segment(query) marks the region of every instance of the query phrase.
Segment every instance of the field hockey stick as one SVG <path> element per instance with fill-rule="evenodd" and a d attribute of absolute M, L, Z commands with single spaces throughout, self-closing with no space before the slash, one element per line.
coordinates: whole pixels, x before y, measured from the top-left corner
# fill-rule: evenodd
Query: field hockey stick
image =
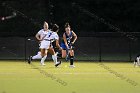
<path fill-rule="evenodd" d="M 72 44 L 70 42 L 70 47 L 68 48 L 66 48 L 66 61 L 70 60 L 69 59 L 70 51 L 72 48 L 71 49 Z"/>
<path fill-rule="evenodd" d="M 66 49 L 66 61 L 70 60 L 69 59 L 69 57 L 70 49 Z"/>

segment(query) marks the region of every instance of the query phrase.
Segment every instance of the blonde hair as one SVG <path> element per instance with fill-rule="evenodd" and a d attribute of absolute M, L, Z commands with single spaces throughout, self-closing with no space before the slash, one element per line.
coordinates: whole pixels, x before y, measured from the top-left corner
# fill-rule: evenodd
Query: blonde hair
<path fill-rule="evenodd" d="M 47 26 L 45 27 L 49 28 L 49 26 L 47 22 L 45 20 L 44 25 L 43 27 Z"/>
<path fill-rule="evenodd" d="M 44 25 L 47 25 L 48 27 L 48 24 L 45 20 Z"/>

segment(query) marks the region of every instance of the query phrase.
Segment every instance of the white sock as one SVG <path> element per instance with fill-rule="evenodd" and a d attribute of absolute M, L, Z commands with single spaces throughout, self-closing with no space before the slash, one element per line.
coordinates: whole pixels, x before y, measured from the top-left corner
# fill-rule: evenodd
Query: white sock
<path fill-rule="evenodd" d="M 57 61 L 57 57 L 54 53 L 54 55 L 52 55 L 52 58 L 55 64 L 60 63 L 58 62 Z"/>
<path fill-rule="evenodd" d="M 139 65 L 140 64 L 140 60 L 138 56 L 137 58 L 137 65 Z"/>
<path fill-rule="evenodd" d="M 38 54 L 34 56 L 33 55 L 32 59 L 41 59 L 43 57 L 39 54 Z"/>
<path fill-rule="evenodd" d="M 140 66 L 140 61 L 139 62 L 138 60 L 137 65 Z"/>
<path fill-rule="evenodd" d="M 47 55 L 45 55 L 45 56 L 41 58 L 41 64 L 44 64 L 45 58 L 46 60 Z"/>

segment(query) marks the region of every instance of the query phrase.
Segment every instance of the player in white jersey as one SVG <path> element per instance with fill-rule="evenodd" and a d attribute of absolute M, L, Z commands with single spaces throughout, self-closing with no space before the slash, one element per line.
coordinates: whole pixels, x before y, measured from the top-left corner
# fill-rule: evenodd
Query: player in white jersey
<path fill-rule="evenodd" d="M 42 58 L 41 53 L 39 50 L 37 54 L 33 56 L 29 56 L 28 61 L 29 65 L 30 64 L 32 60 L 39 59 L 41 59 Z M 44 29 L 42 29 L 40 30 L 39 31 L 37 34 L 41 37 L 39 38 L 43 38 L 45 36 L 44 31 Z M 41 40 L 40 42 L 39 40 L 39 48 L 40 46 Z"/>
<path fill-rule="evenodd" d="M 58 42 L 59 40 L 59 36 L 57 34 L 58 29 L 59 31 L 59 26 L 55 25 L 57 24 L 54 25 L 52 30 L 54 31 L 50 31 L 48 28 L 48 24 L 46 21 L 44 24 L 44 29 L 40 30 L 36 35 L 36 38 L 42 43 L 40 44 L 41 54 L 39 51 L 38 54 L 34 56 L 29 58 L 28 63 L 30 63 L 32 59 L 41 59 L 41 65 L 45 65 L 44 62 L 47 56 L 47 52 L 49 51 L 51 55 L 52 53 L 52 58 L 55 63 L 55 65 L 56 67 L 61 64 L 61 62 L 57 62 L 57 57 L 55 53 L 53 48 L 50 47 L 52 41 L 57 41 L 56 45 L 57 45 L 58 48 L 60 48 L 60 46 Z"/>
<path fill-rule="evenodd" d="M 41 59 L 42 58 L 41 53 L 39 50 L 37 54 L 33 56 L 29 56 L 28 61 L 29 65 L 30 64 L 32 60 L 39 59 Z M 42 29 L 36 34 L 40 35 L 40 38 L 43 38 L 44 36 L 44 29 Z M 40 42 L 39 40 L 39 48 L 40 46 L 41 40 Z"/>
<path fill-rule="evenodd" d="M 134 67 L 140 67 L 140 55 L 138 55 L 134 61 Z"/>
<path fill-rule="evenodd" d="M 61 61 L 57 62 L 57 54 L 54 48 L 56 47 L 57 49 L 62 50 L 62 49 L 59 44 L 59 37 L 57 33 L 59 30 L 59 26 L 56 24 L 54 24 L 52 30 L 53 32 L 51 36 L 50 35 L 51 43 L 51 45 L 48 52 L 52 55 L 52 59 L 58 63 L 54 65 L 56 66 L 56 67 L 61 64 Z M 55 46 L 52 44 L 53 43 L 55 43 Z M 53 56 L 54 55 L 56 56 Z"/>
<path fill-rule="evenodd" d="M 42 58 L 41 53 L 39 50 L 37 54 L 38 55 L 30 56 L 29 55 L 28 62 L 30 64 L 32 60 L 39 59 L 41 59 Z M 40 38 L 43 38 L 45 36 L 44 31 L 45 33 L 44 29 L 40 29 L 42 30 L 38 30 L 40 31 L 36 34 L 39 35 Z M 40 46 L 41 40 L 40 42 L 39 40 L 39 48 Z"/>

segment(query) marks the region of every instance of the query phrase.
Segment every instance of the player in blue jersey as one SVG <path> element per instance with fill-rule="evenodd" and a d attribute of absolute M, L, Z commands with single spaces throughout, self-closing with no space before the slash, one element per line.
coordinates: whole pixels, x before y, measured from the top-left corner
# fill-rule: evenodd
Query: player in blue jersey
<path fill-rule="evenodd" d="M 69 23 L 66 23 L 65 26 L 65 32 L 63 34 L 63 38 L 61 43 L 62 51 L 62 58 L 66 58 L 66 60 L 69 56 L 70 62 L 70 67 L 76 67 L 73 65 L 74 59 L 74 54 L 73 45 L 77 39 L 77 35 L 72 31 L 70 26 Z"/>

